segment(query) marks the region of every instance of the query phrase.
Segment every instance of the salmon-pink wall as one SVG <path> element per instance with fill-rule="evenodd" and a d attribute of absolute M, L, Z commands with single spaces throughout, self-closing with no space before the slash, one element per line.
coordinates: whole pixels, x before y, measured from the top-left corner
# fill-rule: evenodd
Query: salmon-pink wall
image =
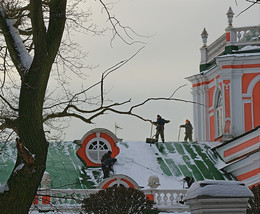
<path fill-rule="evenodd" d="M 245 130 L 246 132 L 252 129 L 252 114 L 251 107 L 251 103 L 244 103 L 244 119 L 245 123 L 244 124 Z"/>
<path fill-rule="evenodd" d="M 213 105 L 213 98 L 215 87 L 216 86 L 214 86 L 210 88 L 208 94 L 209 92 L 209 107 L 210 109 Z"/>
<path fill-rule="evenodd" d="M 215 125 L 214 120 L 214 116 L 213 114 L 210 118 L 210 140 L 213 141 L 215 140 Z"/>
<path fill-rule="evenodd" d="M 224 89 L 225 99 L 224 98 L 225 102 L 225 116 L 226 118 L 230 118 L 230 80 L 225 80 L 223 81 L 224 85 Z"/>
<path fill-rule="evenodd" d="M 247 91 L 248 87 L 252 80 L 253 79 L 258 75 L 260 74 L 258 73 L 250 73 L 246 74 L 243 74 L 242 79 L 242 93 L 247 93 Z"/>
<path fill-rule="evenodd" d="M 253 115 L 254 123 L 254 127 L 256 127 L 260 125 L 260 82 L 257 82 L 257 83 L 254 87 L 252 95 L 253 99 Z"/>

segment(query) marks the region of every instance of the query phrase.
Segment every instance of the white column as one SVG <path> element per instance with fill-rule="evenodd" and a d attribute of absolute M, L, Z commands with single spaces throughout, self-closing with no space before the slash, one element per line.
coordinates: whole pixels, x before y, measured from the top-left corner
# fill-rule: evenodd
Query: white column
<path fill-rule="evenodd" d="M 209 128 L 208 111 L 208 85 L 204 85 L 203 88 L 203 104 L 206 105 L 201 107 L 202 109 L 203 125 L 203 138 L 201 140 L 205 141 L 209 140 Z"/>
<path fill-rule="evenodd" d="M 237 136 L 244 132 L 244 127 L 242 121 L 244 121 L 243 114 L 243 109 L 242 90 L 242 73 L 240 70 L 236 69 L 236 70 L 232 72 L 231 81 L 231 86 L 230 93 L 231 99 L 230 108 L 232 129 L 231 132 L 233 136 Z"/>
<path fill-rule="evenodd" d="M 198 137 L 199 124 L 198 123 L 199 120 L 198 115 L 198 106 L 197 104 L 193 104 L 193 115 L 194 125 L 193 123 L 194 130 L 193 135 L 195 141 Z M 198 94 L 197 87 L 196 87 L 192 89 L 193 97 L 193 102 L 198 102 Z"/>

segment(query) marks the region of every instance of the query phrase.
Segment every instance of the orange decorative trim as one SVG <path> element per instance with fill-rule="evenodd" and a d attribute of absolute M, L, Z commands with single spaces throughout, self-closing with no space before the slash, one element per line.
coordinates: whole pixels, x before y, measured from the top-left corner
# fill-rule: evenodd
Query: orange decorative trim
<path fill-rule="evenodd" d="M 215 86 L 214 86 L 210 88 L 208 92 L 209 100 L 209 108 L 213 106 L 213 98 L 214 94 Z"/>
<path fill-rule="evenodd" d="M 154 201 L 154 194 L 146 194 L 147 199 L 151 201 Z"/>
<path fill-rule="evenodd" d="M 123 178 L 121 178 L 121 181 L 125 182 L 128 186 L 134 189 L 135 189 L 135 186 L 129 181 Z"/>
<path fill-rule="evenodd" d="M 110 180 L 101 188 L 103 189 L 107 189 L 111 183 L 117 180 L 116 178 Z"/>
<path fill-rule="evenodd" d="M 222 141 L 223 137 L 224 136 L 221 136 L 217 138 L 213 141 Z"/>
<path fill-rule="evenodd" d="M 226 157 L 238 152 L 247 148 L 256 144 L 260 142 L 260 137 L 258 136 L 256 137 L 251 139 L 239 145 L 225 151 L 224 153 L 224 157 Z"/>
<path fill-rule="evenodd" d="M 226 120 L 225 123 L 224 129 L 224 133 L 230 133 L 230 127 L 231 121 L 230 120 Z"/>
<path fill-rule="evenodd" d="M 244 64 L 242 65 L 224 65 L 223 64 L 222 69 L 234 69 L 249 68 L 256 68 L 260 67 L 260 64 Z"/>
<path fill-rule="evenodd" d="M 242 97 L 243 100 L 251 100 L 251 97 Z"/>
<path fill-rule="evenodd" d="M 209 109 L 209 114 L 215 111 L 213 110 L 215 109 L 211 109 L 210 111 Z"/>
<path fill-rule="evenodd" d="M 40 196 L 36 195 L 32 203 L 33 204 L 39 204 L 39 197 Z"/>
<path fill-rule="evenodd" d="M 242 79 L 242 93 L 245 94 L 247 93 L 248 87 L 251 82 L 256 76 L 260 75 L 260 73 L 246 73 L 248 74 L 243 74 Z"/>
<path fill-rule="evenodd" d="M 83 160 L 87 167 L 92 167 L 101 166 L 101 163 L 98 164 L 93 162 L 87 157 L 86 152 L 87 145 L 93 138 L 97 138 L 97 133 L 93 133 L 91 134 L 90 134 L 84 139 L 82 145 L 81 143 L 81 147 L 77 150 L 77 155 L 81 158 L 79 159 Z M 119 153 L 120 151 L 119 147 L 117 147 L 115 142 L 114 141 L 112 137 L 105 133 L 100 132 L 99 138 L 107 140 L 111 147 L 111 152 L 112 152 L 111 156 L 112 158 L 116 157 Z"/>
<path fill-rule="evenodd" d="M 260 125 L 260 81 L 258 82 L 257 82 L 253 89 L 252 95 L 253 99 L 253 115 L 254 127 L 256 127 Z"/>
<path fill-rule="evenodd" d="M 250 189 L 254 186 L 260 185 L 260 182 L 256 183 L 247 187 L 251 188 Z"/>
<path fill-rule="evenodd" d="M 230 40 L 230 32 L 226 33 L 226 41 L 229 42 Z"/>
<path fill-rule="evenodd" d="M 260 174 L 260 168 L 256 168 L 258 169 L 255 169 L 251 171 L 238 176 L 236 176 L 239 181 L 242 181 L 254 176 L 256 176 L 259 172 Z"/>
<path fill-rule="evenodd" d="M 42 204 L 50 204 L 50 196 L 42 196 Z"/>
<path fill-rule="evenodd" d="M 193 84 L 192 87 L 197 87 L 202 85 L 206 85 L 214 81 L 214 78 L 208 81 L 206 81 L 199 83 Z"/>

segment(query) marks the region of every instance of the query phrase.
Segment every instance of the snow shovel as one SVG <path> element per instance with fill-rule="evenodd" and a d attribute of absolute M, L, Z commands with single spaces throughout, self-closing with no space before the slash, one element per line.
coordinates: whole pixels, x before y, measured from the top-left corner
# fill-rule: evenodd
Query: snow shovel
<path fill-rule="evenodd" d="M 153 124 L 151 124 L 151 129 L 150 138 L 146 138 L 146 143 L 150 143 L 150 147 L 152 143 L 153 145 L 156 141 L 157 140 L 152 137 L 152 132 Z"/>
<path fill-rule="evenodd" d="M 178 143 L 179 141 L 180 135 L 181 127 L 179 127 L 178 139 Z"/>

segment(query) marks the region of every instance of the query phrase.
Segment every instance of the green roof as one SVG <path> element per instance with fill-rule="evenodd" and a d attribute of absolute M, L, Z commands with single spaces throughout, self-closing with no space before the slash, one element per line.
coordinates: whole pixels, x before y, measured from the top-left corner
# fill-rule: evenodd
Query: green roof
<path fill-rule="evenodd" d="M 197 181 L 206 179 L 221 180 L 232 180 L 233 178 L 228 174 L 219 170 L 216 165 L 220 161 L 221 161 L 217 154 L 212 151 L 208 145 L 199 143 L 177 142 L 158 143 L 151 146 L 143 142 L 137 142 L 140 147 L 140 154 L 136 154 L 137 156 L 143 154 L 145 149 L 149 151 L 154 159 L 156 159 L 157 166 L 161 171 L 164 176 L 172 177 L 181 179 L 185 176 L 193 176 Z M 71 142 L 63 142 L 59 143 L 55 142 L 50 142 L 46 171 L 50 174 L 51 180 L 50 188 L 61 189 L 70 189 L 93 188 L 97 186 L 103 179 L 103 174 L 100 167 L 94 168 L 87 168 L 80 160 L 77 156 L 76 152 L 79 146 Z M 4 184 L 12 171 L 15 163 L 17 154 L 16 150 L 15 143 L 0 143 L 0 184 Z M 132 148 L 128 142 L 122 142 L 117 144 L 121 151 L 118 156 L 119 160 L 118 161 L 117 172 L 120 172 L 120 165 L 121 159 L 127 156 L 127 152 Z M 145 168 L 149 167 L 143 166 L 142 173 L 146 173 Z M 176 161 L 177 156 L 180 161 Z M 132 177 L 131 174 L 127 176 Z"/>

